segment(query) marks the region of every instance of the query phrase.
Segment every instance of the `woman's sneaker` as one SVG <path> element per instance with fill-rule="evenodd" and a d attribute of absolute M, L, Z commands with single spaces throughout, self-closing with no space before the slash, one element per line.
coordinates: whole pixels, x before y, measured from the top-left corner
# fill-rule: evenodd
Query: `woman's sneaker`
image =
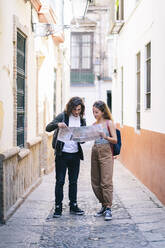
<path fill-rule="evenodd" d="M 104 220 L 107 221 L 112 220 L 112 216 L 111 209 L 110 208 L 106 208 L 105 212 L 104 213 Z"/>
<path fill-rule="evenodd" d="M 104 207 L 103 205 L 101 209 L 99 210 L 101 211 L 99 211 L 93 216 L 98 217 L 103 216 L 106 209 L 105 205 Z"/>

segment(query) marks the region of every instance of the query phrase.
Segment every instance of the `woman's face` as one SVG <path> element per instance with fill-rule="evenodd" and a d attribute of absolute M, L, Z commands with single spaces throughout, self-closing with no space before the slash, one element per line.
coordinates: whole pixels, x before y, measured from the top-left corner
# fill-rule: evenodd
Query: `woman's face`
<path fill-rule="evenodd" d="M 100 120 L 102 118 L 103 114 L 103 112 L 97 108 L 95 107 L 93 107 L 93 114 L 96 120 Z"/>

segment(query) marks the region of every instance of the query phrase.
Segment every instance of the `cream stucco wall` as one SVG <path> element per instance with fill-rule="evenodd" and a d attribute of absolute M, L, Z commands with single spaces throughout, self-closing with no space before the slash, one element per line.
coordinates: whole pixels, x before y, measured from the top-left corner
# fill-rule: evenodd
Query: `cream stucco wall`
<path fill-rule="evenodd" d="M 130 0 L 124 2 L 129 10 L 130 15 L 126 15 L 125 24 L 116 40 L 116 49 L 117 71 L 117 75 L 114 79 L 113 90 L 113 105 L 115 116 L 118 122 L 121 122 L 121 101 L 118 95 L 121 96 L 121 68 L 123 65 L 124 77 L 124 124 L 130 126 L 136 127 L 136 55 L 140 51 L 141 53 L 141 128 L 159 132 L 165 132 L 165 118 L 163 114 L 162 116 L 164 103 L 163 99 L 164 85 L 164 75 L 163 71 L 164 65 L 163 45 L 165 40 L 165 36 L 163 33 L 163 5 L 165 8 L 165 4 L 161 1 L 141 0 L 134 5 L 129 6 Z M 151 109 L 146 111 L 145 98 L 146 77 L 145 72 L 145 47 L 148 42 L 151 42 L 151 59 L 152 63 L 151 74 Z M 132 7 L 132 13 L 130 10 Z"/>
<path fill-rule="evenodd" d="M 50 53 L 45 56 L 44 60 L 39 72 L 39 100 L 40 98 L 39 105 L 39 113 L 41 122 L 40 125 L 40 131 L 43 131 L 45 128 L 43 117 L 44 112 L 43 111 L 43 99 L 47 109 L 45 123 L 50 122 L 53 118 L 54 114 L 56 115 L 63 111 L 68 100 L 70 96 L 70 54 L 69 50 L 70 46 L 70 33 L 67 32 L 65 35 L 65 39 L 64 43 L 58 46 L 53 48 L 52 40 L 50 38 L 49 43 Z M 53 109 L 54 101 L 54 82 L 56 82 L 55 90 L 56 94 L 56 103 L 55 101 L 56 109 L 55 114 Z"/>
<path fill-rule="evenodd" d="M 34 32 L 32 32 L 31 21 L 38 22 L 38 16 L 34 8 L 31 13 L 31 5 L 29 1 L 13 0 L 10 4 L 6 1 L 0 1 L 0 52 L 1 56 L 0 65 L 0 115 L 1 119 L 0 124 L 0 152 L 16 145 L 14 142 L 14 126 L 14 113 L 16 116 L 16 106 L 14 102 L 13 88 L 16 87 L 14 79 L 13 69 L 14 65 L 14 55 L 16 56 L 14 49 L 15 43 L 13 43 L 14 28 L 13 30 L 14 17 L 23 34 L 25 30 L 26 42 L 26 78 L 25 82 L 26 86 L 26 108 L 25 130 L 26 134 L 25 143 L 33 139 L 38 135 L 44 133 L 46 124 L 53 118 L 54 84 L 56 81 L 56 114 L 62 111 L 69 97 L 70 83 L 70 63 L 69 53 L 70 43 L 70 32 L 68 29 L 65 33 L 65 41 L 62 45 L 59 43 L 55 44 L 51 36 L 44 38 L 34 36 Z M 55 70 L 56 72 L 56 80 L 55 77 Z"/>
<path fill-rule="evenodd" d="M 12 65 L 10 60 L 12 52 L 12 48 L 13 48 L 11 40 L 12 40 L 12 32 L 10 32 L 11 29 L 12 31 L 12 15 L 7 17 L 10 17 L 5 20 L 4 16 L 5 17 L 10 9 L 8 7 L 6 2 L 2 3 L 2 0 L 0 3 L 0 35 L 0 52 L 1 56 L 0 63 L 0 93 L 1 109 L 3 108 L 3 112 L 1 111 L 1 129 L 0 146 L 0 150 L 4 150 L 2 145 L 5 141 L 6 139 L 6 146 L 11 146 L 12 134 L 12 127 L 13 111 L 12 92 L 11 93 L 12 86 Z M 9 30 L 9 32 L 6 32 L 6 30 Z M 8 49 L 5 48 L 8 47 Z"/>
<path fill-rule="evenodd" d="M 28 136 L 29 140 L 35 133 L 35 112 L 31 110 L 34 109 L 35 103 L 35 98 L 34 94 L 35 90 L 35 63 L 33 59 L 28 59 L 34 57 L 33 36 L 31 33 L 31 8 L 28 2 L 25 5 L 25 2 L 21 0 L 10 1 L 10 5 L 7 1 L 0 1 L 0 14 L 1 18 L 0 37 L 0 52 L 1 56 L 0 65 L 0 100 L 3 104 L 4 113 L 3 120 L 3 129 L 1 135 L 0 149 L 3 150 L 7 149 L 13 146 L 13 102 L 13 88 L 14 84 L 13 79 L 13 59 L 14 55 L 13 36 L 13 16 L 16 16 L 19 23 L 24 27 L 25 27 L 28 33 L 27 46 L 28 48 L 26 54 L 27 58 L 26 73 L 28 79 L 26 82 L 28 81 L 28 85 L 26 94 L 29 96 L 28 101 L 29 108 L 27 108 L 27 117 L 28 121 L 27 125 L 28 129 Z"/>
<path fill-rule="evenodd" d="M 57 49 L 54 48 L 54 43 L 51 37 L 46 38 L 42 38 L 38 37 L 40 38 L 36 38 L 35 43 L 36 52 L 38 57 L 38 108 L 38 133 L 41 134 L 45 129 L 46 124 L 48 118 L 53 118 L 53 107 L 54 85 L 54 70 L 57 69 L 57 65 L 58 57 Z"/>
<path fill-rule="evenodd" d="M 66 104 L 68 101 L 70 97 L 70 30 L 65 29 L 65 40 L 63 46 L 63 56 L 62 54 L 63 60 L 63 69 L 62 73 L 63 89 L 63 94 L 62 99 L 63 97 L 62 105 L 62 109 L 64 109 Z"/>
<path fill-rule="evenodd" d="M 45 59 L 45 69 L 47 65 L 47 72 L 51 73 L 48 77 L 52 80 L 49 81 L 49 87 L 45 84 L 45 91 L 47 95 L 46 97 L 47 101 L 48 110 L 46 116 L 46 123 L 50 122 L 54 116 L 53 107 L 54 101 L 53 103 L 54 97 L 53 99 L 54 94 L 53 89 L 54 91 L 54 86 L 55 74 L 54 69 L 56 72 L 56 101 L 55 103 L 56 107 L 56 111 L 55 115 L 59 114 L 60 112 L 64 110 L 65 106 L 68 101 L 70 97 L 70 29 L 65 29 L 63 30 L 64 34 L 64 42 L 55 47 L 53 53 L 48 55 L 47 64 Z M 66 25 L 70 25 L 70 22 L 72 18 L 71 5 L 71 4 L 70 0 L 66 0 L 64 6 L 64 24 Z M 40 74 L 40 79 L 42 82 L 44 76 L 42 72 L 42 77 Z M 50 40 L 49 47 L 51 52 L 52 45 Z M 47 82 L 47 75 L 46 73 L 45 82 Z"/>

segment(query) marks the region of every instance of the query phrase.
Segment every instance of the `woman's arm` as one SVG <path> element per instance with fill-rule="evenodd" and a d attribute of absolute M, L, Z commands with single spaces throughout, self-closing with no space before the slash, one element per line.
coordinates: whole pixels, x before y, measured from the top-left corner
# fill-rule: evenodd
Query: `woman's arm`
<path fill-rule="evenodd" d="M 104 139 L 108 140 L 110 143 L 115 144 L 117 143 L 117 138 L 115 125 L 114 125 L 113 121 L 109 121 L 108 124 L 109 129 L 108 132 L 110 129 L 111 138 L 110 136 L 106 136 Z"/>
<path fill-rule="evenodd" d="M 114 125 L 113 121 L 109 121 L 108 124 L 109 129 L 111 134 L 111 137 L 107 136 L 107 140 L 114 144 L 118 143 L 117 142 L 117 138 L 115 125 Z"/>

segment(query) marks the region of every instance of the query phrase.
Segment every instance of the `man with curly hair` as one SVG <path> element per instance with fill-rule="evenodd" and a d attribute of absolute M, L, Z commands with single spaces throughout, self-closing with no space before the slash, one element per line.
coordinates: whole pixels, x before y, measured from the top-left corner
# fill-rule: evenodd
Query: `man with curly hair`
<path fill-rule="evenodd" d="M 77 202 L 77 183 L 79 174 L 80 164 L 80 160 L 83 160 L 83 152 L 81 146 L 79 142 L 72 141 L 64 142 L 57 140 L 57 133 L 60 128 L 66 128 L 67 126 L 71 127 L 75 127 L 86 126 L 86 122 L 84 118 L 83 119 L 85 108 L 84 103 L 80 97 L 72 97 L 66 105 L 65 111 L 55 117 L 53 121 L 49 123 L 46 127 L 46 131 L 50 132 L 55 130 L 55 134 L 53 138 L 53 147 L 55 150 L 55 170 L 56 174 L 55 195 L 55 210 L 53 216 L 55 218 L 59 218 L 62 214 L 63 189 L 63 187 L 65 182 L 65 178 L 67 169 L 68 169 L 69 187 L 69 199 L 70 213 L 78 215 L 83 215 L 84 211 L 79 208 Z"/>

